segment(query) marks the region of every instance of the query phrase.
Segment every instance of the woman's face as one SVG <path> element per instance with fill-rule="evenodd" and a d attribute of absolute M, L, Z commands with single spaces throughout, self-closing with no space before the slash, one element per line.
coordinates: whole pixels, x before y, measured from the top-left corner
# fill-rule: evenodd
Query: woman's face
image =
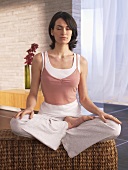
<path fill-rule="evenodd" d="M 56 43 L 63 44 L 68 44 L 70 42 L 72 34 L 72 31 L 67 24 L 62 18 L 60 18 L 56 20 L 55 24 L 54 29 L 51 30 L 51 35 L 54 36 L 55 40 Z"/>

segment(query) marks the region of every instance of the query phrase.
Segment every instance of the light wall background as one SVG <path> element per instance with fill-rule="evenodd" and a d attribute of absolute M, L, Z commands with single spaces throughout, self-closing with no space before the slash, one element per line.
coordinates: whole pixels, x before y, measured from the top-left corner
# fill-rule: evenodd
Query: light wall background
<path fill-rule="evenodd" d="M 75 19 L 78 25 L 78 30 L 79 34 L 78 39 L 78 43 L 77 47 L 74 51 L 80 54 L 81 48 L 80 41 L 81 9 L 81 1 L 73 0 L 35 0 L 21 0 L 23 1 L 15 0 L 1 0 L 0 3 L 0 60 L 0 90 L 5 89 L 24 89 L 24 58 L 27 54 L 26 52 L 30 47 L 32 43 L 37 43 L 39 46 L 37 52 L 41 52 L 47 50 L 51 41 L 50 41 L 48 33 L 48 27 L 50 20 L 54 13 L 61 11 L 65 11 L 70 13 Z"/>

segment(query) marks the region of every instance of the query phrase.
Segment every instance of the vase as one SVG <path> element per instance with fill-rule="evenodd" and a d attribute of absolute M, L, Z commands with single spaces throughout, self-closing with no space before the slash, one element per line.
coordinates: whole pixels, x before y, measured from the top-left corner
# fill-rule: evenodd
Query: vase
<path fill-rule="evenodd" d="M 25 89 L 30 89 L 30 66 L 29 65 L 25 65 Z"/>

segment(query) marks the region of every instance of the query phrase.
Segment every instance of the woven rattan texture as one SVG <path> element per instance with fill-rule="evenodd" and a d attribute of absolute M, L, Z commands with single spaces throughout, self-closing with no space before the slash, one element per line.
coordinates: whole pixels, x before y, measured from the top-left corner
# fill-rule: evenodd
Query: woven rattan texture
<path fill-rule="evenodd" d="M 68 156 L 62 145 L 61 145 L 57 151 L 54 151 L 46 146 L 35 139 L 31 139 L 23 137 L 19 137 L 15 135 L 9 130 L 0 130 L 0 170 L 117 170 L 117 151 L 114 140 L 110 140 L 105 142 L 95 144 L 77 156 L 72 159 L 68 157 Z"/>

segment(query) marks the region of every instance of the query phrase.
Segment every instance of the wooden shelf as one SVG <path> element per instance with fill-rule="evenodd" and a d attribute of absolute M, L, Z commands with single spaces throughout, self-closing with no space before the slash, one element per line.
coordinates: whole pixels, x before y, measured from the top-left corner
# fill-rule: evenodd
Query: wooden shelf
<path fill-rule="evenodd" d="M 0 90 L 0 105 L 7 106 L 15 107 L 18 108 L 25 109 L 26 107 L 26 100 L 29 93 L 29 90 L 21 89 L 12 89 L 8 90 Z M 39 91 L 38 94 L 37 102 L 36 106 L 34 110 L 38 111 L 42 102 L 44 101 L 44 99 L 43 95 L 41 91 Z"/>

